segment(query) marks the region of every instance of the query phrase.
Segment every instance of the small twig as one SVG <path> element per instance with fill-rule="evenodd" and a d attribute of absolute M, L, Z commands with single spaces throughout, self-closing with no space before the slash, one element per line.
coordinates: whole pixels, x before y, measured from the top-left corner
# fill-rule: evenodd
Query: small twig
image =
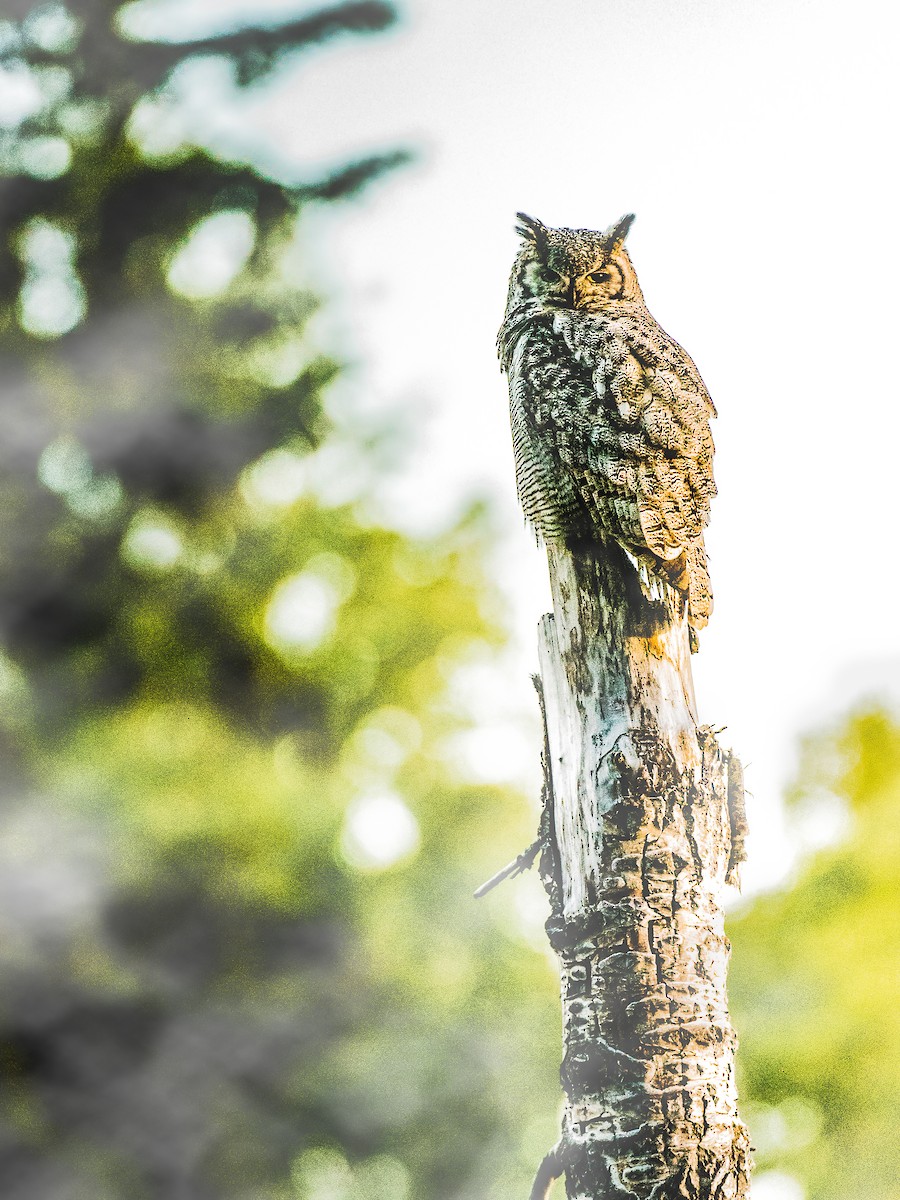
<path fill-rule="evenodd" d="M 480 898 L 508 877 L 522 873 L 532 866 L 543 844 L 543 839 L 539 836 L 527 849 L 514 860 L 474 891 L 474 898 Z"/>
<path fill-rule="evenodd" d="M 553 1183 L 563 1175 L 565 1169 L 563 1160 L 564 1142 L 562 1138 L 543 1159 L 539 1165 L 531 1191 L 529 1200 L 546 1200 Z"/>

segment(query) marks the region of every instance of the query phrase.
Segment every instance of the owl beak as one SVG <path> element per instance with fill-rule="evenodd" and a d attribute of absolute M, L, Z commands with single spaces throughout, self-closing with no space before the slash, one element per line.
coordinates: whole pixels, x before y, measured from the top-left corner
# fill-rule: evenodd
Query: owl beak
<path fill-rule="evenodd" d="M 570 307 L 577 308 L 582 306 L 586 298 L 587 294 L 586 281 L 583 279 L 577 279 L 573 278 L 570 283 Z"/>

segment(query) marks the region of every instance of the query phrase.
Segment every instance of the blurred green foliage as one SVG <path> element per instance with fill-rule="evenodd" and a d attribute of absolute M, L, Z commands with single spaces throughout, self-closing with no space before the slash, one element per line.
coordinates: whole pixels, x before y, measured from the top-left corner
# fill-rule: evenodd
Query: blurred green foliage
<path fill-rule="evenodd" d="M 471 725 L 459 671 L 491 660 L 504 641 L 485 558 L 491 535 L 487 512 L 475 505 L 439 537 L 416 541 L 376 522 L 371 502 L 398 457 L 391 416 L 363 417 L 350 400 L 323 402 L 341 367 L 318 354 L 306 328 L 318 302 L 307 289 L 302 244 L 304 207 L 348 196 L 404 157 L 397 150 L 348 165 L 322 181 L 290 186 L 255 165 L 183 141 L 152 151 L 145 96 L 160 101 L 177 67 L 200 53 L 228 59 L 238 88 L 257 84 L 284 54 L 342 32 L 377 32 L 394 18 L 386 4 L 350 3 L 270 29 L 241 28 L 199 44 L 132 44 L 117 33 L 115 5 L 85 0 L 66 9 L 53 5 L 1 29 L 5 69 L 31 80 L 37 97 L 0 146 L 8 172 L 0 198 L 6 236 L 0 251 L 0 363 L 4 377 L 3 502 L 9 531 L 0 568 L 6 780 L 4 948 L 0 953 L 0 1171 L 5 1199 L 52 1197 L 459 1198 L 527 1189 L 535 1162 L 554 1139 L 558 1021 L 552 966 L 518 914 L 515 891 L 476 905 L 471 890 L 532 840 L 535 810 L 510 790 L 476 783 L 460 761 L 459 738 Z"/>
<path fill-rule="evenodd" d="M 900 959 L 900 728 L 890 716 L 876 708 L 860 711 L 836 729 L 806 741 L 797 782 L 789 799 L 795 816 L 807 824 L 828 818 L 837 829 L 849 819 L 849 829 L 835 846 L 815 853 L 788 890 L 760 899 L 730 923 L 733 953 L 730 981 L 731 1006 L 741 1040 L 742 1092 L 760 1171 L 771 1167 L 794 1175 L 806 1185 L 811 1200 L 843 1200 L 847 1197 L 895 1200 L 900 1178 L 900 1155 L 895 1134 L 900 1125 Z"/>

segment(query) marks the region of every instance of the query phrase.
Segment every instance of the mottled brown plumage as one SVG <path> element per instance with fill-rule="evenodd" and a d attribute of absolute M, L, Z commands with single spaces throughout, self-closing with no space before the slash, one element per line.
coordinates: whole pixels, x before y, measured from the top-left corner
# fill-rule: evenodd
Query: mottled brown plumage
<path fill-rule="evenodd" d="M 651 576 L 675 589 L 686 601 L 690 626 L 702 629 L 711 613 L 712 597 L 703 539 L 715 486 L 712 473 L 713 443 L 708 421 L 716 413 L 696 366 L 684 350 L 662 330 L 647 309 L 624 242 L 633 217 L 627 216 L 606 232 L 547 227 L 519 213 L 523 246 L 513 267 L 505 317 L 497 344 L 508 378 L 518 494 L 528 523 L 544 541 L 612 538 L 626 549 Z"/>

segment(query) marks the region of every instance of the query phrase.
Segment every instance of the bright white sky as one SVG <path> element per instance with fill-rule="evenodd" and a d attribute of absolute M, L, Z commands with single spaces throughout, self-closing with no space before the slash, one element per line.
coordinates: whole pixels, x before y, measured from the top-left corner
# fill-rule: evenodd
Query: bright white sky
<path fill-rule="evenodd" d="M 708 540 L 717 608 L 693 665 L 702 718 L 728 727 L 726 735 L 747 762 L 756 837 L 746 882 L 758 886 L 779 876 L 788 862 L 778 817 L 778 794 L 791 774 L 798 735 L 868 695 L 900 695 L 900 625 L 895 617 L 900 579 L 896 550 L 900 384 L 884 366 L 896 343 L 900 235 L 897 217 L 898 14 L 885 0 L 755 0 L 514 0 L 407 0 L 399 29 L 378 39 L 342 40 L 297 60 L 231 118 L 204 96 L 208 125 L 260 142 L 309 178 L 352 157 L 404 144 L 420 151 L 418 164 L 373 187 L 363 202 L 324 214 L 309 226 L 320 273 L 339 298 L 319 332 L 359 359 L 353 387 L 375 406 L 405 403 L 424 427 L 413 469 L 392 491 L 395 518 L 424 529 L 476 491 L 496 497 L 507 530 L 497 576 L 516 598 L 513 615 L 521 656 L 508 686 L 529 693 L 537 619 L 548 604 L 542 559 L 521 526 L 515 507 L 505 388 L 492 349 L 516 243 L 513 215 L 520 208 L 551 224 L 604 227 L 628 210 L 638 215 L 628 242 L 651 312 L 696 360 L 718 408 L 716 476 L 720 487 Z M 180 28 L 197 14 L 198 29 L 247 6 L 237 0 L 179 0 Z M 157 0 L 159 19 L 171 30 L 174 2 Z M 296 11 L 296 4 L 272 1 L 255 14 Z"/>

